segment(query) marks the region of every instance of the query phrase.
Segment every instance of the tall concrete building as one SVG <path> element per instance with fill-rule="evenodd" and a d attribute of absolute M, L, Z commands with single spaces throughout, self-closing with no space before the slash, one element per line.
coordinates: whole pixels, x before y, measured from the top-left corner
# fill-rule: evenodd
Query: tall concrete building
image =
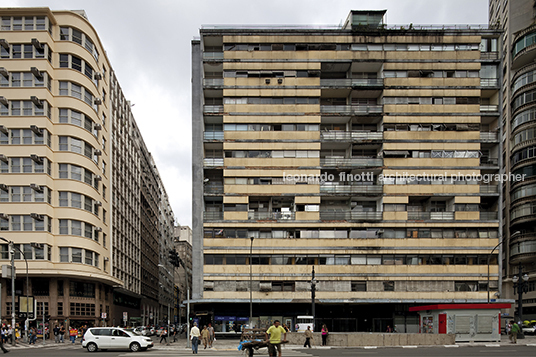
<path fill-rule="evenodd" d="M 503 191 L 504 220 L 502 227 L 502 242 L 503 260 L 501 276 L 503 280 L 503 296 L 518 300 L 509 315 L 518 316 L 519 291 L 514 284 L 514 280 L 524 281 L 522 276 L 527 274 L 523 297 L 522 320 L 536 320 L 536 286 L 535 282 L 536 266 L 536 148 L 534 140 L 536 136 L 536 100 L 534 86 L 536 79 L 536 7 L 535 1 L 521 0 L 511 0 L 507 1 L 491 0 L 489 4 L 489 15 L 490 25 L 505 30 L 501 39 L 504 62 L 501 69 L 503 78 L 502 83 L 503 95 L 501 99 L 502 110 L 503 144 L 502 158 L 504 171 L 524 175 L 524 180 L 517 182 L 506 182 Z"/>
<path fill-rule="evenodd" d="M 37 316 L 50 315 L 51 322 L 64 321 L 74 326 L 85 324 L 130 324 L 156 322 L 157 317 L 167 313 L 167 303 L 162 298 L 172 299 L 172 287 L 160 288 L 166 282 L 159 266 L 167 267 L 167 260 L 161 260 L 162 241 L 172 244 L 173 216 L 159 174 L 132 115 L 130 103 L 126 100 L 99 37 L 83 11 L 52 11 L 48 8 L 2 8 L 0 12 L 0 163 L 1 237 L 16 244 L 14 254 L 17 276 L 15 287 L 17 313 L 19 297 L 32 295 L 38 303 Z M 12 310 L 11 285 L 3 280 L 1 316 L 9 319 Z M 7 265 L 11 256 L 7 242 L 1 242 L 0 264 Z M 26 267 L 19 250 L 23 251 L 28 263 L 29 289 L 26 288 Z"/>
<path fill-rule="evenodd" d="M 218 331 L 231 331 L 248 322 L 252 301 L 252 325 L 265 326 L 276 318 L 294 327 L 297 316 L 315 314 L 317 325 L 325 322 L 332 331 L 385 331 L 386 326 L 396 324 L 399 331 L 415 331 L 419 320 L 407 310 L 410 305 L 455 302 L 487 302 L 488 292 L 495 301 L 499 292 L 499 272 L 498 251 L 488 255 L 497 244 L 501 206 L 499 183 L 500 125 L 500 31 L 479 26 L 389 27 L 383 22 L 385 11 L 352 11 L 343 26 L 323 27 L 298 26 L 262 27 L 244 26 L 202 27 L 199 40 L 192 40 L 193 166 L 193 299 L 200 319 L 212 319 Z M 315 306 L 312 302 L 312 282 L 316 291 Z"/>
<path fill-rule="evenodd" d="M 174 313 L 176 323 L 186 323 L 187 309 L 185 305 L 181 307 L 188 297 L 187 290 L 189 289 L 191 293 L 192 281 L 192 229 L 188 226 L 175 226 L 175 231 L 174 247 L 185 266 L 177 267 L 174 272 L 175 276 L 175 309 Z"/>

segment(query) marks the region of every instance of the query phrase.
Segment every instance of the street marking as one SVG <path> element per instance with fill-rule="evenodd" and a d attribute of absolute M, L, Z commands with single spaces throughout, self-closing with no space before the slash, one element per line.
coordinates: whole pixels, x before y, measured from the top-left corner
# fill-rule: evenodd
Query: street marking
<path fill-rule="evenodd" d="M 485 347 L 500 347 L 500 344 L 486 344 Z"/>
<path fill-rule="evenodd" d="M 459 345 L 444 345 L 445 348 L 455 348 L 459 347 Z"/>
<path fill-rule="evenodd" d="M 367 349 L 377 349 L 377 346 L 365 346 L 362 348 Z"/>

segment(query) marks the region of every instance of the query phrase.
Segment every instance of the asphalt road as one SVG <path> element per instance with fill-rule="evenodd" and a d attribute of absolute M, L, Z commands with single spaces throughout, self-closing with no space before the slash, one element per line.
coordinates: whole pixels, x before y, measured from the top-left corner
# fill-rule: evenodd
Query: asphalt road
<path fill-rule="evenodd" d="M 283 357 L 378 357 L 382 356 L 435 357 L 473 357 L 496 357 L 513 356 L 517 357 L 534 356 L 536 351 L 536 347 L 519 345 L 514 346 L 486 347 L 482 346 L 440 347 L 397 348 L 355 349 L 346 348 L 342 349 L 309 349 L 283 350 Z M 79 345 L 71 346 L 57 346 L 51 345 L 50 347 L 30 348 L 13 348 L 8 356 L 62 357 L 93 356 Z M 192 352 L 186 349 L 174 350 L 153 349 L 148 351 L 135 353 L 124 351 L 116 351 L 96 352 L 95 356 L 110 357 L 144 357 L 191 356 Z M 198 356 L 226 357 L 231 356 L 245 356 L 241 352 L 235 351 L 210 350 L 199 350 Z M 258 356 L 267 356 L 266 351 L 262 351 Z"/>

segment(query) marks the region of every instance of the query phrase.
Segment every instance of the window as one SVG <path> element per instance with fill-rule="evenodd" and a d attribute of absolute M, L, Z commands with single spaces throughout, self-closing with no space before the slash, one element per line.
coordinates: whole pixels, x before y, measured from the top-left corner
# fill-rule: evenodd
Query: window
<path fill-rule="evenodd" d="M 22 59 L 20 58 L 29 59 L 36 59 L 45 58 L 45 54 L 47 54 L 47 58 L 52 52 L 46 43 L 42 43 L 40 49 L 36 48 L 33 44 L 13 44 L 9 45 L 7 49 L 2 46 L 0 52 L 0 58 L 5 59 Z"/>
<path fill-rule="evenodd" d="M 51 106 L 45 100 L 41 100 L 39 105 L 37 105 L 31 101 L 10 101 L 7 106 L 3 105 L 4 107 L 0 108 L 0 115 L 5 116 L 22 116 L 42 116 L 46 114 L 50 119 Z"/>
<path fill-rule="evenodd" d="M 84 141 L 83 140 L 72 137 L 63 136 L 59 136 L 59 151 L 70 151 L 75 153 L 82 154 L 91 159 L 93 155 L 94 149 L 91 145 Z"/>
<path fill-rule="evenodd" d="M 395 291 L 395 285 L 394 281 L 385 281 L 387 282 L 383 282 L 383 291 Z"/>
<path fill-rule="evenodd" d="M 95 296 L 95 284 L 91 283 L 87 283 L 74 281 L 70 281 L 70 296 L 79 297 L 83 297 L 94 298 Z"/>
<path fill-rule="evenodd" d="M 95 317 L 95 304 L 81 303 L 70 303 L 70 315 L 75 316 L 88 316 Z"/>
<path fill-rule="evenodd" d="M 351 284 L 351 291 L 359 292 L 366 291 L 367 291 L 367 285 L 366 281 L 352 281 Z"/>
<path fill-rule="evenodd" d="M 24 259 L 20 253 L 18 249 L 19 249 L 23 252 L 26 259 L 29 260 L 50 260 L 48 253 L 51 252 L 51 246 L 44 244 L 34 243 L 32 244 L 15 244 L 15 250 L 14 259 L 19 260 Z M 11 258 L 9 253 L 7 244 L 1 244 L 0 247 L 1 259 L 8 260 Z"/>
<path fill-rule="evenodd" d="M 38 158 L 37 162 L 30 158 L 16 158 L 12 157 L 8 159 L 8 163 L 3 162 L 5 161 L 0 161 L 0 173 L 46 173 L 50 175 L 50 170 L 51 162 L 46 158 Z"/>

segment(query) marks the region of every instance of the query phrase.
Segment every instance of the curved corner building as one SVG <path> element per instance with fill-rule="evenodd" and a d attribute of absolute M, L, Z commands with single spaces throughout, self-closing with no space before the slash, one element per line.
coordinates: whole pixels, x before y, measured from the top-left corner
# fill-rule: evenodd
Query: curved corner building
<path fill-rule="evenodd" d="M 23 252 L 28 264 L 29 289 L 26 288 L 26 264 L 16 248 L 14 254 L 17 276 L 15 288 L 17 321 L 21 321 L 18 304 L 20 296 L 32 295 L 37 302 L 37 316 L 49 315 L 52 323 L 59 321 L 74 325 L 120 324 L 126 311 L 128 323 L 136 322 L 156 323 L 159 311 L 159 279 L 159 238 L 165 224 L 158 223 L 172 216 L 165 193 L 152 159 L 142 140 L 130 111 L 130 103 L 125 100 L 96 31 L 88 21 L 83 11 L 52 11 L 47 8 L 0 8 L 0 36 L 0 235 L 4 240 L 0 246 L 0 265 L 10 264 L 11 256 L 6 241 L 11 241 Z M 1 317 L 10 320 L 12 306 L 10 280 L 3 280 Z M 141 247 L 149 259 L 142 262 Z"/>

